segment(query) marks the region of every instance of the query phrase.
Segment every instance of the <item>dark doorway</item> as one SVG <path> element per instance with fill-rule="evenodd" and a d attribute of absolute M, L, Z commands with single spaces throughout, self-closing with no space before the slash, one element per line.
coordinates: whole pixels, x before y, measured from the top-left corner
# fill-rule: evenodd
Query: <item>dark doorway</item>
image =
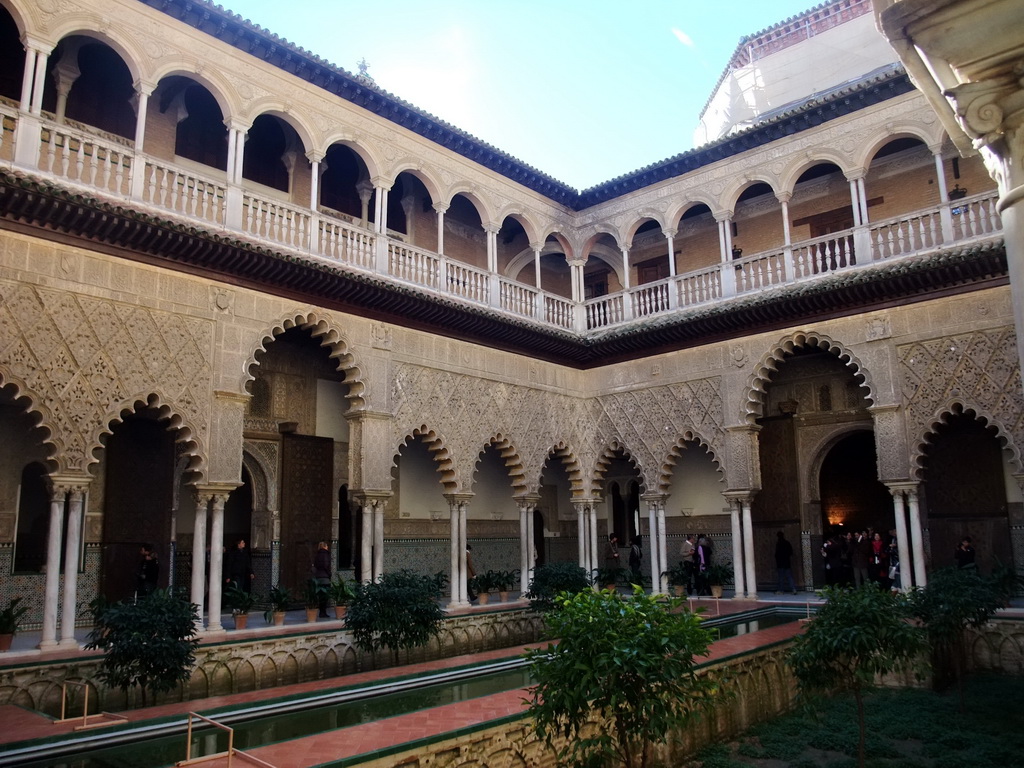
<path fill-rule="evenodd" d="M 334 441 L 330 438 L 291 434 L 284 434 L 282 444 L 281 533 L 281 584 L 294 592 L 302 588 L 311 575 L 312 562 L 319 540 L 330 541 L 332 513 L 334 503 L 333 480 L 333 461 Z"/>
<path fill-rule="evenodd" d="M 120 424 L 114 426 L 107 442 L 104 493 L 103 538 L 100 593 L 111 601 L 130 598 L 135 592 L 140 544 L 152 543 L 160 565 L 158 585 L 162 588 L 167 586 L 168 563 L 175 456 L 173 434 L 150 413 L 129 416 Z"/>
<path fill-rule="evenodd" d="M 823 462 L 820 474 L 820 488 L 823 532 L 830 534 L 837 531 L 873 529 L 884 533 L 893 527 L 892 497 L 887 488 L 877 479 L 877 457 L 873 432 L 860 431 L 843 438 L 831 449 Z"/>

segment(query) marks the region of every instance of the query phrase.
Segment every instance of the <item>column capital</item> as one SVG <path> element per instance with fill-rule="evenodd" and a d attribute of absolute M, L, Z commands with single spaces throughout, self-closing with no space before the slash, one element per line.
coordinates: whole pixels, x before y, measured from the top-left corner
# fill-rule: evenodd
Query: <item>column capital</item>
<path fill-rule="evenodd" d="M 72 493 L 76 492 L 83 493 L 87 491 L 93 479 L 91 475 L 59 474 L 50 474 L 48 478 L 53 488 L 53 493 Z"/>
<path fill-rule="evenodd" d="M 855 168 L 844 172 L 844 175 L 847 180 L 851 182 L 860 180 L 866 178 L 867 172 L 867 168 Z"/>
<path fill-rule="evenodd" d="M 474 498 L 475 494 L 471 492 L 468 493 L 464 492 L 457 492 L 453 493 L 444 493 L 443 495 L 446 500 L 451 506 L 464 503 L 469 503 Z"/>
<path fill-rule="evenodd" d="M 32 35 L 26 33 L 21 36 L 20 41 L 27 50 L 48 55 L 53 51 L 58 43 L 46 41 Z"/>
<path fill-rule="evenodd" d="M 370 179 L 370 181 L 375 189 L 379 189 L 385 191 L 390 191 L 394 184 L 394 180 L 383 176 L 375 176 Z"/>
<path fill-rule="evenodd" d="M 539 252 L 543 250 L 545 244 L 542 242 L 530 242 L 529 247 L 535 252 Z"/>
<path fill-rule="evenodd" d="M 375 506 L 380 505 L 388 501 L 394 495 L 391 491 L 364 489 L 354 489 L 349 492 L 351 496 L 357 500 L 361 506 Z"/>
<path fill-rule="evenodd" d="M 901 496 L 904 494 L 916 494 L 919 489 L 919 483 L 910 481 L 904 482 L 890 482 L 885 484 L 891 495 L 895 496 Z"/>
<path fill-rule="evenodd" d="M 482 224 L 482 227 L 485 232 L 489 234 L 496 234 L 500 231 L 501 225 L 500 223 L 488 222 Z"/>
<path fill-rule="evenodd" d="M 246 134 L 251 127 L 251 122 L 246 122 L 233 117 L 229 117 L 223 121 L 225 126 L 227 127 L 229 131 L 233 130 L 243 134 Z"/>
<path fill-rule="evenodd" d="M 151 96 L 158 85 L 158 83 L 140 79 L 133 83 L 133 88 L 137 94 L 148 96 Z"/>
<path fill-rule="evenodd" d="M 678 234 L 678 230 L 675 228 L 662 228 L 662 234 L 668 239 L 674 238 Z"/>
<path fill-rule="evenodd" d="M 310 163 L 316 163 L 320 162 L 325 158 L 326 154 L 324 151 L 311 149 L 305 153 L 306 158 L 308 159 Z"/>
<path fill-rule="evenodd" d="M 446 213 L 450 206 L 449 204 L 440 202 L 436 202 L 438 203 L 433 203 L 432 207 L 435 212 L 439 214 L 442 214 Z"/>
<path fill-rule="evenodd" d="M 722 492 L 722 496 L 731 503 L 738 502 L 747 503 L 751 503 L 754 497 L 757 493 L 757 490 L 751 489 L 735 489 Z"/>
<path fill-rule="evenodd" d="M 723 211 L 713 212 L 713 217 L 718 223 L 731 221 L 734 215 L 734 210 L 721 210 Z"/>
<path fill-rule="evenodd" d="M 781 203 L 788 203 L 792 199 L 793 195 L 793 191 L 780 191 L 775 194 L 777 200 Z"/>
<path fill-rule="evenodd" d="M 536 506 L 540 501 L 542 497 L 538 494 L 525 494 L 514 498 L 514 501 L 521 506 Z"/>

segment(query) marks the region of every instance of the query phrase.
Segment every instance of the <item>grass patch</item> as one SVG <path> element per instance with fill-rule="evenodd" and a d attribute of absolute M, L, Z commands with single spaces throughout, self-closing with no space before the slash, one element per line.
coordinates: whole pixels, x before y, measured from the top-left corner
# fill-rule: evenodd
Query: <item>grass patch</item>
<path fill-rule="evenodd" d="M 871 692 L 866 699 L 868 738 L 866 746 L 867 768 L 1004 768 L 1020 761 L 1019 735 L 1024 729 L 1024 709 L 1010 703 L 1024 699 L 1024 677 L 980 675 L 967 680 L 967 714 L 959 714 L 956 693 L 945 695 L 922 689 L 882 689 Z M 742 768 L 785 765 L 794 768 L 856 768 L 857 729 L 853 698 L 842 697 L 811 700 L 790 714 L 752 728 L 736 741 L 710 746 L 685 765 L 691 768 Z"/>

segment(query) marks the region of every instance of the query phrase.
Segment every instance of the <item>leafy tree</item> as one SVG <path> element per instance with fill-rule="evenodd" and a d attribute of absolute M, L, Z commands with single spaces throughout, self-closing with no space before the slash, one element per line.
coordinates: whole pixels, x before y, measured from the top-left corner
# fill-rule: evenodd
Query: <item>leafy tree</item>
<path fill-rule="evenodd" d="M 550 746 L 560 734 L 567 742 L 557 753 L 560 761 L 573 767 L 616 764 L 632 768 L 647 766 L 652 745 L 665 742 L 671 729 L 684 725 L 712 705 L 718 690 L 716 680 L 706 675 L 697 676 L 695 656 L 707 656 L 712 634 L 701 626 L 700 617 L 681 608 L 683 599 L 659 599 L 645 594 L 638 585 L 631 596 L 621 596 L 610 590 L 558 594 L 544 618 L 548 633 L 559 642 L 527 653 L 537 685 L 531 689 L 530 711 L 535 733 Z M 609 726 L 594 731 L 587 724 L 595 719 Z"/>
<path fill-rule="evenodd" d="M 437 578 L 418 574 L 408 570 L 384 574 L 380 581 L 362 584 L 357 589 L 345 616 L 345 628 L 352 632 L 355 643 L 361 649 L 374 652 L 381 648 L 391 649 L 397 665 L 400 650 L 425 645 L 439 633 L 444 614 L 438 603 L 441 596 Z"/>
<path fill-rule="evenodd" d="M 807 626 L 805 633 L 797 638 L 788 659 L 803 692 L 847 690 L 852 692 L 856 701 L 858 724 L 858 767 L 864 768 L 866 732 L 863 693 L 873 686 L 878 676 L 910 668 L 926 645 L 922 630 L 909 621 L 910 613 L 908 602 L 902 595 L 867 584 L 853 590 L 827 586 L 822 592 L 827 601 Z"/>
<path fill-rule="evenodd" d="M 923 623 L 932 649 L 933 669 L 933 683 L 941 690 L 951 681 L 956 685 L 961 713 L 966 711 L 965 694 L 963 681 L 965 662 L 965 630 L 969 627 L 977 628 L 985 624 L 989 619 L 1008 599 L 1007 586 L 1001 577 L 984 577 L 975 570 L 946 568 L 931 572 L 927 585 L 912 592 L 911 599 L 913 612 Z"/>
<path fill-rule="evenodd" d="M 528 590 L 525 596 L 531 601 L 531 608 L 538 611 L 548 611 L 554 603 L 555 596 L 562 592 L 567 592 L 573 594 L 589 589 L 590 585 L 586 571 L 580 566 L 573 562 L 555 562 L 544 564 L 536 568 Z"/>
<path fill-rule="evenodd" d="M 106 684 L 126 691 L 136 686 L 140 687 L 143 707 L 147 705 L 147 690 L 156 693 L 170 691 L 179 683 L 187 681 L 195 664 L 195 651 L 199 643 L 194 630 L 198 619 L 198 606 L 173 596 L 164 590 L 157 590 L 147 597 L 134 601 L 108 604 L 100 600 L 93 602 L 94 627 L 85 648 L 104 650 L 104 657 L 96 676 Z"/>

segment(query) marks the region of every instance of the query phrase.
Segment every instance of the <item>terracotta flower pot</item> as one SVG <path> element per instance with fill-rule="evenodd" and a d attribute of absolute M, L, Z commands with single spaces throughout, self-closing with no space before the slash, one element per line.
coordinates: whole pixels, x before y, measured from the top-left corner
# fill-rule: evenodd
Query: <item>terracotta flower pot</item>
<path fill-rule="evenodd" d="M 306 622 L 312 623 L 316 622 L 318 617 L 318 608 L 305 608 L 306 618 Z"/>
<path fill-rule="evenodd" d="M 478 596 L 478 605 L 484 605 L 488 604 L 489 598 L 489 593 L 485 592 L 481 592 Z"/>
<path fill-rule="evenodd" d="M 285 620 L 286 612 L 282 611 L 273 611 L 273 622 L 274 626 L 283 626 Z"/>
<path fill-rule="evenodd" d="M 500 590 L 499 592 L 500 602 L 509 602 L 509 591 L 505 590 Z"/>
<path fill-rule="evenodd" d="M 247 627 L 248 618 L 248 614 L 233 614 L 234 624 L 236 630 L 241 630 Z"/>
<path fill-rule="evenodd" d="M 14 634 L 0 634 L 0 652 L 4 652 L 8 651 L 11 647 L 13 640 Z"/>
<path fill-rule="evenodd" d="M 342 619 L 345 617 L 347 610 L 347 605 L 336 605 L 334 609 L 335 611 L 335 615 L 337 619 Z"/>

